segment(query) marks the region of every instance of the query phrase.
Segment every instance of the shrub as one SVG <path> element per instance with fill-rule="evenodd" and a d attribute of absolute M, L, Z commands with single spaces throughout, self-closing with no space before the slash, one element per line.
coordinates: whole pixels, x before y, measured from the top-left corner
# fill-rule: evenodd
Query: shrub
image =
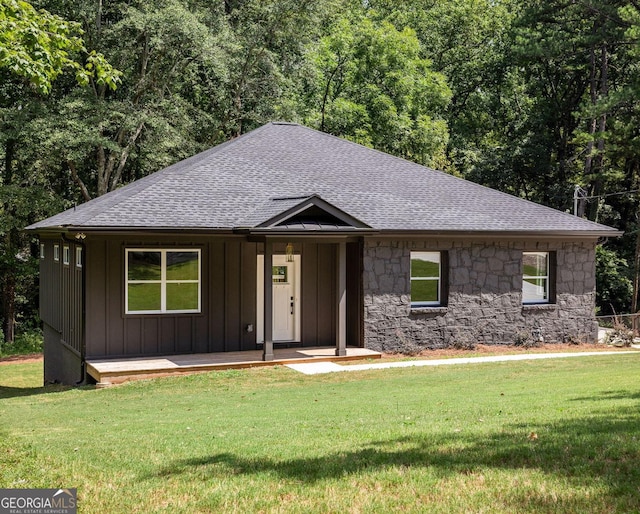
<path fill-rule="evenodd" d="M 0 356 L 19 355 L 37 353 L 41 353 L 43 350 L 43 337 L 40 330 L 30 330 L 30 331 L 17 334 L 13 343 L 6 343 L 2 342 L 0 345 Z"/>
<path fill-rule="evenodd" d="M 476 350 L 477 345 L 475 340 L 468 337 L 459 337 L 455 339 L 452 345 L 452 348 L 458 350 Z"/>
<path fill-rule="evenodd" d="M 528 332 L 522 331 L 515 334 L 514 339 L 514 345 L 518 347 L 527 348 L 533 348 L 541 346 L 541 341 L 534 337 Z"/>

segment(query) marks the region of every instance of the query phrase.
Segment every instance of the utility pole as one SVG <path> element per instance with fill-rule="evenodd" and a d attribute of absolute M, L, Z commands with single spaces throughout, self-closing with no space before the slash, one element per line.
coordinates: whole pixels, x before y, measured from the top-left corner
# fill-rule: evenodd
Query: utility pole
<path fill-rule="evenodd" d="M 586 197 L 587 193 L 582 187 L 576 184 L 574 187 L 573 204 L 573 212 L 574 216 L 578 216 L 578 203 L 579 199 L 583 199 Z"/>

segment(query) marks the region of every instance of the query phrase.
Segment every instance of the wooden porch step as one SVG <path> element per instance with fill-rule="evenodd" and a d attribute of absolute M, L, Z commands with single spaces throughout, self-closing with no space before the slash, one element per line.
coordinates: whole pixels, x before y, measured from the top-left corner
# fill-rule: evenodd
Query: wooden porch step
<path fill-rule="evenodd" d="M 310 347 L 308 348 L 278 348 L 274 350 L 274 361 L 263 361 L 261 350 L 237 352 L 194 354 L 173 355 L 144 358 L 106 359 L 88 359 L 86 363 L 86 373 L 95 379 L 98 387 L 104 387 L 129 381 L 185 374 L 203 373 L 216 370 L 237 369 L 253 367 L 281 365 L 296 363 L 331 361 L 335 362 L 366 359 L 380 359 L 381 353 L 362 348 L 347 348 L 347 356 L 335 356 L 335 347 Z"/>

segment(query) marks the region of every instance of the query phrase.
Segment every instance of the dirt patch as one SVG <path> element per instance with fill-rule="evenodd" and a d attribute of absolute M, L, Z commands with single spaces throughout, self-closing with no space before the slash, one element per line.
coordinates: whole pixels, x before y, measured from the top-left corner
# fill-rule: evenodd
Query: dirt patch
<path fill-rule="evenodd" d="M 39 362 L 43 360 L 43 354 L 39 353 L 33 353 L 35 354 L 18 355 L 14 355 L 0 358 L 0 365 L 13 364 L 21 364 Z"/>
<path fill-rule="evenodd" d="M 619 350 L 622 351 L 629 350 L 629 348 L 618 348 L 598 343 L 569 344 L 567 343 L 548 343 L 539 347 L 527 348 L 511 345 L 493 345 L 477 344 L 474 350 L 439 349 L 433 350 L 425 350 L 418 354 L 409 356 L 424 359 L 435 359 L 461 357 L 475 357 L 495 355 L 529 354 L 536 353 L 555 353 L 578 352 L 611 351 Z M 383 358 L 387 358 L 392 359 L 400 357 L 409 357 L 398 354 L 383 354 Z"/>

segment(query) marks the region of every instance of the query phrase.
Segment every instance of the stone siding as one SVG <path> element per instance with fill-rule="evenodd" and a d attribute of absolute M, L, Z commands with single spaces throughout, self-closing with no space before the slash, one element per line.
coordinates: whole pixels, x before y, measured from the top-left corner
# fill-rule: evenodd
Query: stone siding
<path fill-rule="evenodd" d="M 410 353 L 425 349 L 445 348 L 470 342 L 493 344 L 510 344 L 523 337 L 536 338 L 540 336 L 547 342 L 558 342 L 570 340 L 593 341 L 598 336 L 595 318 L 595 241 L 563 242 L 539 242 L 517 241 L 502 242 L 464 241 L 403 241 L 371 240 L 365 242 L 363 252 L 363 278 L 365 346 L 377 351 Z M 443 272 L 447 291 L 443 306 L 411 308 L 410 289 L 410 251 L 441 251 L 447 254 L 448 266 Z M 549 251 L 555 254 L 555 301 L 548 305 L 522 305 L 522 251 Z"/>

